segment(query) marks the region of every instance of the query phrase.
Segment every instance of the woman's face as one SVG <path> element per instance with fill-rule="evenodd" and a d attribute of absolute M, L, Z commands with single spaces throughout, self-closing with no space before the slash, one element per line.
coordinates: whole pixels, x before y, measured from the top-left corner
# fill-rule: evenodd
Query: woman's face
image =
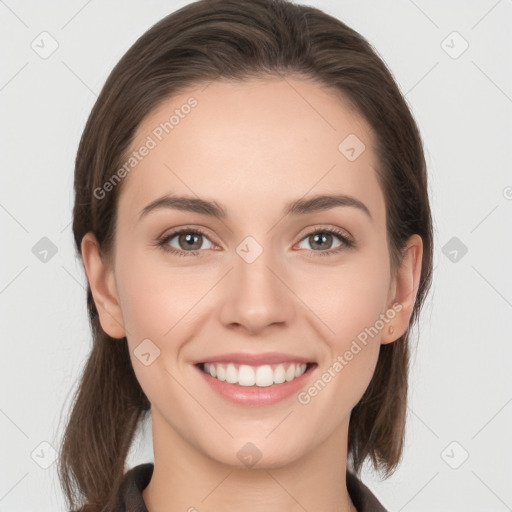
<path fill-rule="evenodd" d="M 126 335 L 135 374 L 152 405 L 154 442 L 171 451 L 177 440 L 219 462 L 237 466 L 247 464 L 247 455 L 260 458 L 259 466 L 275 466 L 296 460 L 328 439 L 345 439 L 351 410 L 361 398 L 373 375 L 381 343 L 392 342 L 406 331 L 419 271 L 405 266 L 399 278 L 392 277 L 386 234 L 385 201 L 377 179 L 373 136 L 367 123 L 331 92 L 310 81 L 275 79 L 238 82 L 216 81 L 205 87 L 192 88 L 162 104 L 141 123 L 130 149 L 138 153 L 128 162 L 119 200 L 113 265 L 108 284 L 111 296 L 92 285 L 103 328 L 114 338 Z M 243 370 L 241 380 L 258 377 L 261 386 L 243 386 L 206 376 L 196 363 L 219 358 L 229 364 L 232 353 L 265 356 Z M 314 363 L 300 379 L 266 386 L 281 361 L 283 373 L 294 359 Z M 191 198 L 191 202 L 169 203 L 146 209 L 151 203 L 166 196 Z M 200 205 L 199 200 L 213 203 L 225 216 L 212 215 L 213 208 Z M 341 197 L 310 202 L 313 198 L 324 195 Z M 248 361 L 232 360 L 235 370 Z M 169 237 L 178 229 L 185 232 Z M 226 374 L 238 376 L 231 368 Z"/>

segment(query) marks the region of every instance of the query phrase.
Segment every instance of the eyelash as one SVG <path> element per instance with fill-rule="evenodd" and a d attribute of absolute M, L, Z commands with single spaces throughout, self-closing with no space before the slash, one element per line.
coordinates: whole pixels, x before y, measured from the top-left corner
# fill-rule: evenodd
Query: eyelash
<path fill-rule="evenodd" d="M 182 228 L 184 229 L 177 230 L 164 237 L 159 239 L 155 245 L 159 246 L 165 251 L 177 256 L 184 257 L 197 256 L 203 250 L 189 251 L 183 251 L 172 248 L 168 245 L 168 242 L 178 235 L 185 233 L 199 234 L 209 239 L 208 235 L 198 228 Z M 353 248 L 356 244 L 342 233 L 342 232 L 334 228 L 319 229 L 306 234 L 301 240 L 301 241 L 313 235 L 321 233 L 326 234 L 331 234 L 336 236 L 344 243 L 337 248 L 324 251 L 312 251 L 315 255 L 309 257 L 324 256 L 329 256 L 339 252 L 345 248 Z"/>

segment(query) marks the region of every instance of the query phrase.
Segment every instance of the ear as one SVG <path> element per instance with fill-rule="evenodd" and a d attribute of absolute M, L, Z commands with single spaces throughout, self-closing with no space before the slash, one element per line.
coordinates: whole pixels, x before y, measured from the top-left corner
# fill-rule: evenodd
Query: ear
<path fill-rule="evenodd" d="M 115 276 L 113 270 L 103 262 L 100 254 L 99 245 L 93 233 L 89 232 L 82 238 L 81 245 L 81 253 L 88 281 L 99 316 L 101 326 L 106 333 L 113 338 L 123 338 L 126 334 L 121 308 L 119 302 L 115 281 Z"/>
<path fill-rule="evenodd" d="M 423 243 L 421 238 L 418 234 L 414 234 L 408 240 L 406 246 L 403 251 L 403 257 L 400 266 L 391 282 L 390 289 L 388 296 L 388 310 L 394 310 L 395 314 L 382 331 L 381 338 L 381 343 L 384 344 L 390 343 L 398 339 L 407 331 L 412 313 L 418 290 L 421 273 L 423 250 Z M 388 313 L 387 317 L 392 317 Z"/>

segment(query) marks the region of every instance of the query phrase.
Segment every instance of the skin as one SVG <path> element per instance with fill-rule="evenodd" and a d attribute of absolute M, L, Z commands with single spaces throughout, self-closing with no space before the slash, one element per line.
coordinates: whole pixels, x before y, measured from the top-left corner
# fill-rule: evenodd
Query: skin
<path fill-rule="evenodd" d="M 159 105 L 139 127 L 131 149 L 139 148 L 154 129 L 193 95 L 199 103 L 125 178 L 119 201 L 114 256 L 110 263 L 101 259 L 94 234 L 88 233 L 82 242 L 83 261 L 103 328 L 113 338 L 127 337 L 135 374 L 151 403 L 155 465 L 152 479 L 142 493 L 149 512 L 188 510 L 192 506 L 201 511 L 356 511 L 346 488 L 346 465 L 349 416 L 371 381 L 381 343 L 393 343 L 407 330 L 419 283 L 422 253 L 422 239 L 414 234 L 408 242 L 400 268 L 392 274 L 386 236 L 385 201 L 377 180 L 373 133 L 368 124 L 331 90 L 297 76 L 237 82 L 217 81 L 206 87 L 193 87 Z M 271 406 L 251 407 L 232 404 L 212 391 L 191 362 L 227 352 L 287 352 L 318 362 L 309 383 L 316 381 L 367 327 L 371 326 L 396 303 L 403 308 L 306 406 L 299 403 L 296 395 Z M 282 210 L 286 202 L 306 196 L 333 192 L 349 194 L 368 206 L 372 219 L 356 208 L 346 206 L 304 215 L 282 216 Z M 229 214 L 223 221 L 202 214 L 168 209 L 155 210 L 138 222 L 142 208 L 165 193 L 193 196 L 217 201 Z M 154 245 L 158 238 L 182 227 L 201 228 L 208 236 L 198 238 L 199 255 L 178 257 Z M 343 243 L 335 236 L 316 247 L 310 236 L 318 228 L 339 228 L 355 240 L 356 248 L 341 247 L 339 252 L 326 256 L 320 254 Z M 353 132 L 367 147 L 355 161 L 350 161 L 337 149 L 341 141 Z M 249 265 L 235 249 L 248 235 L 255 238 L 264 251 Z M 150 339 L 161 353 L 149 366 L 144 365 L 133 352 L 143 339 Z M 245 467 L 236 454 L 249 441 L 261 451 L 261 458 L 253 468 Z M 188 250 L 176 235 L 169 243 L 174 249 Z"/>

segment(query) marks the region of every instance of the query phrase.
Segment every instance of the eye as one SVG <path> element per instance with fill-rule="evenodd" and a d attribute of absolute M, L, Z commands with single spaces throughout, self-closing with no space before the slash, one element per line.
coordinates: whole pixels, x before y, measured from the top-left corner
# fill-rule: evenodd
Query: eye
<path fill-rule="evenodd" d="M 204 239 L 208 240 L 211 245 L 205 249 L 209 249 L 213 247 L 212 242 L 208 239 L 207 235 L 197 228 L 195 229 L 185 228 L 173 232 L 159 240 L 157 244 L 165 250 L 179 256 L 196 256 L 201 249 L 204 249 L 203 244 Z M 172 244 L 174 239 L 177 239 L 174 243 L 178 246 Z"/>
<path fill-rule="evenodd" d="M 156 244 L 164 250 L 178 256 L 198 256 L 203 249 L 212 249 L 214 245 L 203 231 L 197 228 L 182 228 L 182 229 L 174 231 L 158 240 Z M 332 228 L 327 229 L 325 228 L 313 231 L 306 235 L 301 241 L 299 245 L 305 241 L 311 245 L 313 256 L 322 256 L 340 252 L 345 248 L 350 248 L 355 246 L 354 242 L 345 235 L 342 231 Z M 333 247 L 333 237 L 338 239 L 339 243 Z M 203 243 L 206 239 L 210 245 L 204 248 Z"/>
<path fill-rule="evenodd" d="M 343 232 L 333 228 L 321 229 L 311 232 L 304 237 L 301 242 L 305 241 L 310 244 L 315 255 L 330 255 L 334 253 L 339 253 L 345 247 L 349 248 L 354 246 L 353 241 L 348 238 Z M 333 238 L 336 238 L 341 242 L 333 248 Z M 328 250 L 321 250 L 322 248 Z M 320 248 L 320 250 L 316 249 Z"/>

